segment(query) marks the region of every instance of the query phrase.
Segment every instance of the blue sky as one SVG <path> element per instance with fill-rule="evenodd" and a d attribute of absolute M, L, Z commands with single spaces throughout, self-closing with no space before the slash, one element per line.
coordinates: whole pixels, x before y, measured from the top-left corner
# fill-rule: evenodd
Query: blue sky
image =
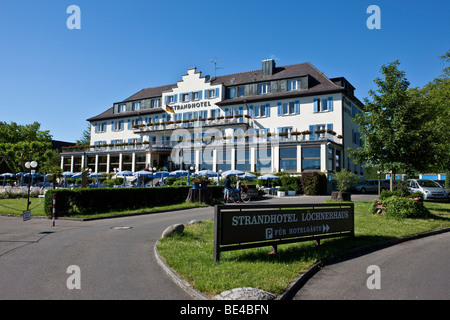
<path fill-rule="evenodd" d="M 380 66 L 399 58 L 400 64 L 412 86 L 422 86 L 439 75 L 445 66 L 437 57 L 450 50 L 450 4 L 449 0 L 417 1 L 346 0 L 336 1 L 289 1 L 243 0 L 213 1 L 137 0 L 123 1 L 107 0 L 0 0 L 0 121 L 24 124 L 39 121 L 43 130 L 49 130 L 55 140 L 72 141 L 79 139 L 87 124 L 86 119 L 102 112 L 111 107 L 113 103 L 125 99 L 143 88 L 175 83 L 189 68 L 195 67 L 204 74 L 214 75 L 214 66 L 210 61 L 216 59 L 219 75 L 260 69 L 262 59 L 274 58 L 279 66 L 308 61 L 329 77 L 345 76 L 356 88 L 356 96 L 361 99 L 368 96 L 368 91 L 375 88 L 373 81 L 379 74 Z M 65 24 L 70 15 L 66 12 L 69 5 L 77 5 L 81 10 L 81 30 L 69 30 Z M 369 30 L 365 24 L 370 15 L 365 12 L 370 5 L 377 5 L 381 10 L 381 29 Z"/>

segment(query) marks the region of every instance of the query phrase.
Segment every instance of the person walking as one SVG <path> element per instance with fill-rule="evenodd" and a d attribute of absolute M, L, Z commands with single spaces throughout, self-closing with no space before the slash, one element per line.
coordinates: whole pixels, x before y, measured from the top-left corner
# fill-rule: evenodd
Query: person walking
<path fill-rule="evenodd" d="M 231 186 L 231 182 L 228 176 L 227 176 L 224 181 L 224 203 L 227 203 L 230 199 L 231 193 L 232 191 Z"/>

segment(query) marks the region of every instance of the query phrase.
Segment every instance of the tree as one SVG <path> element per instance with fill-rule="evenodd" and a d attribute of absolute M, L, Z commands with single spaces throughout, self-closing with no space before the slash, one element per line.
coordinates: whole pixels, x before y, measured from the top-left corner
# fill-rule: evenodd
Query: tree
<path fill-rule="evenodd" d="M 437 78 L 430 82 L 422 88 L 414 90 L 416 95 L 421 99 L 423 108 L 430 114 L 435 115 L 431 120 L 424 124 L 433 135 L 432 144 L 434 158 L 432 172 L 443 172 L 450 173 L 450 137 L 448 130 L 450 127 L 450 67 L 447 67 L 442 70 L 442 74 Z M 443 62 L 450 63 L 450 50 L 443 55 L 439 57 Z"/>
<path fill-rule="evenodd" d="M 43 157 L 47 150 L 52 149 L 51 136 L 48 131 L 40 131 L 40 124 L 37 122 L 27 125 L 19 125 L 12 121 L 9 125 L 5 122 L 0 122 L 0 166 L 4 167 L 0 171 L 8 171 L 14 174 L 25 170 L 25 164 L 27 161 L 36 160 L 41 166 L 45 161 Z"/>
<path fill-rule="evenodd" d="M 418 96 L 408 90 L 409 83 L 405 76 L 405 72 L 398 69 L 399 64 L 398 60 L 381 67 L 382 78 L 377 78 L 373 81 L 378 87 L 377 91 L 369 90 L 370 99 L 364 98 L 365 110 L 355 118 L 355 122 L 360 126 L 361 136 L 364 142 L 363 147 L 355 150 L 348 150 L 351 157 L 355 158 L 357 162 L 365 162 L 372 165 L 378 165 L 382 171 L 392 172 L 391 177 L 391 191 L 393 187 L 392 178 L 399 169 L 409 173 L 416 171 L 427 171 L 432 160 L 432 136 L 430 128 L 421 124 L 432 121 L 432 116 L 424 108 Z"/>
<path fill-rule="evenodd" d="M 84 130 L 80 139 L 81 140 L 77 140 L 76 143 L 78 145 L 88 145 L 90 144 L 91 132 L 91 126 L 89 122 L 88 123 L 87 128 Z"/>

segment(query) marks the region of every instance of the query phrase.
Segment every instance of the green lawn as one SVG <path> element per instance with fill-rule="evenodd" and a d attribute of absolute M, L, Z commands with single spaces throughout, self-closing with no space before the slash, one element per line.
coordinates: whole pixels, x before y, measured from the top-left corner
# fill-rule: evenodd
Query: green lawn
<path fill-rule="evenodd" d="M 368 214 L 371 203 L 365 202 L 355 202 L 355 238 L 339 238 L 322 240 L 320 248 L 312 241 L 278 246 L 278 255 L 267 255 L 271 247 L 265 247 L 236 251 L 222 252 L 220 263 L 213 262 L 213 248 L 214 228 L 213 221 L 206 221 L 202 223 L 186 227 L 183 235 L 159 240 L 158 248 L 167 263 L 192 285 L 196 289 L 210 296 L 238 287 L 256 287 L 280 295 L 290 282 L 319 260 L 336 253 L 352 248 L 389 239 L 406 236 L 443 228 L 450 227 L 450 203 L 426 203 L 433 215 L 430 219 L 409 219 L 399 220 Z"/>
<path fill-rule="evenodd" d="M 0 199 L 0 214 L 4 214 L 19 215 L 23 214 L 27 207 L 27 198 L 18 198 L 16 199 Z M 31 205 L 30 206 L 32 216 L 45 216 L 44 207 L 44 198 L 30 198 Z"/>

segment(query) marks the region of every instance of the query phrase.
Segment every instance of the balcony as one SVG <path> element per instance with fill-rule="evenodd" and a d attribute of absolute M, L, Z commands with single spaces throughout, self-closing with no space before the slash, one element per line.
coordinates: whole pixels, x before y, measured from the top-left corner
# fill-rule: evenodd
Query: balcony
<path fill-rule="evenodd" d="M 166 131 L 181 129 L 193 129 L 201 127 L 202 128 L 208 127 L 227 126 L 231 125 L 236 126 L 242 125 L 246 127 L 250 125 L 251 118 L 244 116 L 240 115 L 231 116 L 214 118 L 202 119 L 181 120 L 162 122 L 144 125 L 139 125 L 134 127 L 134 133 L 138 134 L 151 132 Z"/>

